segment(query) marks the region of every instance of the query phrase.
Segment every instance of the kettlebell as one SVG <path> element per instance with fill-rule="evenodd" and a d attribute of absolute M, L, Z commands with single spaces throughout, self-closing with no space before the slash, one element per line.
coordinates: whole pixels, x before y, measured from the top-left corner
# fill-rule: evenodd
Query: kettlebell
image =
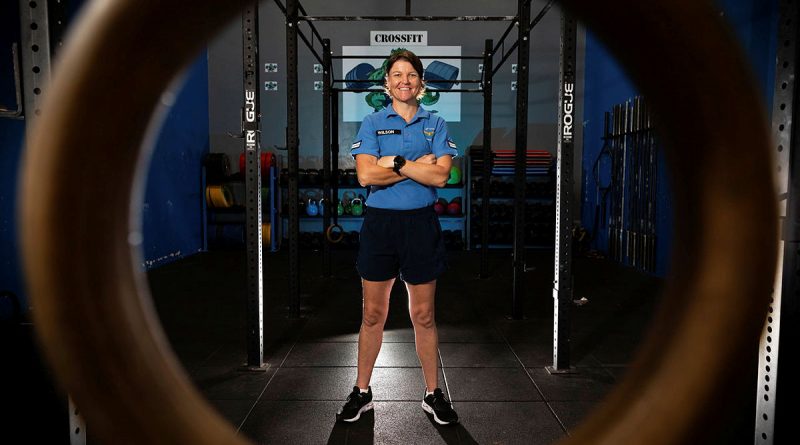
<path fill-rule="evenodd" d="M 450 171 L 450 175 L 448 181 L 447 179 L 447 184 L 460 184 L 462 176 L 461 171 L 457 166 L 452 166 Z"/>
<path fill-rule="evenodd" d="M 352 215 L 352 201 L 355 197 L 355 193 L 351 191 L 346 191 L 343 195 L 342 199 L 344 203 L 344 213 Z"/>
<path fill-rule="evenodd" d="M 317 204 L 313 199 L 309 198 L 306 207 L 306 212 L 308 216 L 317 216 L 319 211 L 319 208 Z"/>
<path fill-rule="evenodd" d="M 363 203 L 362 198 L 358 197 L 353 199 L 351 202 L 351 212 L 353 216 L 361 216 L 363 213 Z"/>
<path fill-rule="evenodd" d="M 340 201 L 338 201 L 337 206 L 337 214 L 338 216 L 342 216 L 344 213 L 344 206 L 342 202 Z"/>
<path fill-rule="evenodd" d="M 320 216 L 324 216 L 324 212 L 325 204 L 324 205 L 325 198 L 320 198 L 318 202 L 318 213 Z"/>

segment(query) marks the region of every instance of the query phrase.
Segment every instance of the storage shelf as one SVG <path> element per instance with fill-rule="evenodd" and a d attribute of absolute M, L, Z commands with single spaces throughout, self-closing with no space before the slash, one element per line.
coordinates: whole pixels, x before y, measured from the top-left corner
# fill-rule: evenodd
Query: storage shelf
<path fill-rule="evenodd" d="M 553 197 L 525 197 L 526 202 L 552 202 L 556 199 Z M 492 201 L 512 201 L 516 198 L 512 197 L 490 197 L 489 200 Z M 476 202 L 482 201 L 482 197 L 473 197 L 472 200 Z"/>
<path fill-rule="evenodd" d="M 368 188 L 363 186 L 357 185 L 340 185 L 336 188 L 340 190 L 345 189 L 365 189 Z M 457 184 L 448 184 L 440 189 L 458 189 L 463 188 L 464 183 L 459 183 Z M 320 185 L 313 185 L 315 186 L 307 185 L 299 185 L 298 188 L 301 189 L 312 189 L 320 190 L 324 187 Z M 286 190 L 285 186 L 282 190 Z"/>
<path fill-rule="evenodd" d="M 541 250 L 550 249 L 554 249 L 554 245 L 525 245 L 524 248 L 529 249 L 543 249 Z M 514 247 L 513 244 L 490 244 L 489 247 L 491 249 L 510 249 Z M 481 244 L 477 244 L 472 246 L 472 248 L 477 249 L 481 248 Z"/>
<path fill-rule="evenodd" d="M 439 215 L 439 219 L 450 220 L 465 220 L 465 215 L 461 215 Z M 338 216 L 338 220 L 362 220 L 365 216 L 357 216 L 348 215 L 344 216 Z M 321 216 L 315 216 L 301 215 L 298 217 L 302 220 L 321 220 L 324 218 Z M 289 215 L 281 215 L 281 219 L 288 219 Z M 330 219 L 333 219 L 332 215 Z"/>

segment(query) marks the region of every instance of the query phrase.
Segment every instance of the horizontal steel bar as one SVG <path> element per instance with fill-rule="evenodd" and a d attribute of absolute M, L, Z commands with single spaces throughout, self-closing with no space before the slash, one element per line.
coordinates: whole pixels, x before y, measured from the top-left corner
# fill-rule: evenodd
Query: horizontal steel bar
<path fill-rule="evenodd" d="M 461 60 L 471 59 L 482 60 L 484 56 L 458 56 L 450 55 L 446 56 L 424 55 L 419 55 L 420 59 L 424 60 L 431 59 L 463 59 Z M 331 58 L 334 59 L 379 59 L 384 58 L 387 56 L 377 55 L 332 55 Z"/>
<path fill-rule="evenodd" d="M 515 20 L 517 16 L 309 16 L 306 15 L 302 16 L 298 16 L 298 20 L 303 21 L 508 21 Z"/>
<path fill-rule="evenodd" d="M 357 93 L 370 92 L 382 92 L 382 89 L 359 89 L 337 88 L 332 88 L 332 91 L 337 92 L 353 92 Z M 443 93 L 454 93 L 459 92 L 464 93 L 483 92 L 483 89 L 452 89 L 450 90 L 430 90 L 433 91 Z"/>
<path fill-rule="evenodd" d="M 333 83 L 351 82 L 368 83 L 374 83 L 378 84 L 382 83 L 382 81 L 371 79 L 334 79 Z M 484 81 L 480 80 L 432 80 L 431 83 L 481 83 Z"/>

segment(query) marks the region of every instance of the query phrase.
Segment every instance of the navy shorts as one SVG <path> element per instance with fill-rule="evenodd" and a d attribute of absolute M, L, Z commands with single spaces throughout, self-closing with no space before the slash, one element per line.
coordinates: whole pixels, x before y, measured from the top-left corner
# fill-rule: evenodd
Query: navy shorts
<path fill-rule="evenodd" d="M 360 234 L 360 246 L 357 261 L 357 269 L 361 278 L 370 281 L 385 281 L 399 276 L 404 281 L 410 284 L 423 284 L 437 279 L 447 268 L 445 247 L 438 217 L 432 206 L 413 210 L 393 210 L 370 207 L 366 212 Z"/>

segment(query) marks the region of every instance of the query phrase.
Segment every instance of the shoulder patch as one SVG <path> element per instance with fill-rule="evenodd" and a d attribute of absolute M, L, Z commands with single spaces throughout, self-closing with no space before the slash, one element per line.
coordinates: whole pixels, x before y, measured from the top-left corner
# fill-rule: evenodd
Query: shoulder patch
<path fill-rule="evenodd" d="M 457 147 L 454 141 L 453 140 L 448 138 L 447 141 L 447 143 L 450 148 L 457 149 Z"/>
<path fill-rule="evenodd" d="M 351 149 L 355 149 L 360 147 L 362 142 L 362 140 L 359 140 L 351 145 Z"/>

